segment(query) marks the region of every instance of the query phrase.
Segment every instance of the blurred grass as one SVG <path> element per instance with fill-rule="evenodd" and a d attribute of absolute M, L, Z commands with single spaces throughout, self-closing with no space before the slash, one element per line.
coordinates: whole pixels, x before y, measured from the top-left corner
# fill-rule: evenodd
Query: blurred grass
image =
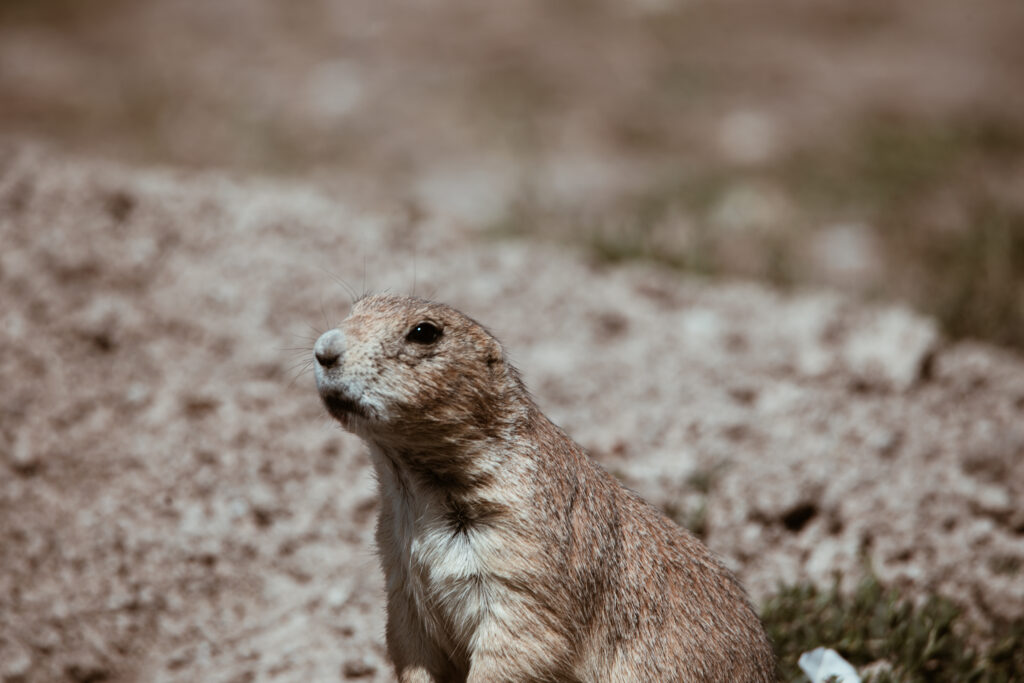
<path fill-rule="evenodd" d="M 1024 349 L 1024 205 L 1014 205 L 1007 189 L 997 187 L 1005 174 L 1018 173 L 1024 161 L 1024 128 L 993 118 L 930 123 L 887 116 L 870 120 L 839 151 L 799 155 L 782 168 L 782 183 L 819 222 L 836 215 L 854 216 L 868 222 L 882 248 L 886 263 L 873 290 L 891 298 L 900 298 L 937 317 L 953 337 L 976 337 Z"/>
<path fill-rule="evenodd" d="M 782 681 L 807 681 L 796 664 L 800 654 L 818 647 L 831 647 L 863 673 L 865 667 L 872 665 L 867 680 L 883 683 L 935 682 L 940 683 L 1006 683 L 1024 680 L 1024 618 L 993 626 L 990 633 L 973 633 L 958 608 L 946 598 L 933 596 L 914 602 L 901 597 L 897 590 L 884 588 L 873 574 L 868 574 L 851 595 L 843 595 L 838 587 L 838 576 L 834 586 L 825 591 L 807 583 L 783 587 L 763 605 L 761 617 L 776 650 Z"/>

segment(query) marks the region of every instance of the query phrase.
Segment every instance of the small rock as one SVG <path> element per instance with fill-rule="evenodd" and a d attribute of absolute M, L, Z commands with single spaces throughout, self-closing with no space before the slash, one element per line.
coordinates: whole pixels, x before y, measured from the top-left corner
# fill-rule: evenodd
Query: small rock
<path fill-rule="evenodd" d="M 65 598 L 57 595 L 52 601 L 50 605 L 50 614 L 55 620 L 62 621 L 67 619 L 71 612 L 70 606 Z"/>
<path fill-rule="evenodd" d="M 112 673 L 109 668 L 100 661 L 94 655 L 83 655 L 70 662 L 65 666 L 64 671 L 67 678 L 76 683 L 97 683 L 109 679 Z"/>
<path fill-rule="evenodd" d="M 346 602 L 351 592 L 348 586 L 334 586 L 328 590 L 326 597 L 326 601 L 329 607 L 334 608 L 339 608 Z"/>
<path fill-rule="evenodd" d="M 974 505 L 984 513 L 999 518 L 1010 515 L 1014 508 L 1012 499 L 1008 491 L 1003 486 L 979 484 L 975 488 Z"/>
<path fill-rule="evenodd" d="M 902 434 L 897 431 L 890 430 L 883 428 L 879 428 L 869 434 L 866 440 L 867 445 L 877 453 L 882 456 L 890 456 L 897 450 L 901 443 L 902 439 Z"/>
<path fill-rule="evenodd" d="M 376 671 L 376 667 L 371 663 L 363 659 L 349 659 L 342 665 L 342 674 L 344 678 L 349 679 L 366 678 L 372 676 Z"/>
<path fill-rule="evenodd" d="M 700 347 L 717 344 L 722 335 L 723 323 L 721 317 L 716 311 L 706 308 L 693 308 L 681 316 L 680 324 L 685 340 L 695 346 Z"/>
<path fill-rule="evenodd" d="M 185 648 L 174 653 L 171 656 L 167 661 L 166 664 L 167 669 L 172 670 L 182 669 L 191 663 L 193 659 L 193 655 L 190 649 Z"/>
<path fill-rule="evenodd" d="M 231 499 L 228 505 L 228 514 L 233 521 L 243 518 L 250 513 L 250 508 L 248 503 L 243 498 L 235 497 Z"/>
<path fill-rule="evenodd" d="M 124 396 L 125 402 L 132 407 L 139 407 L 146 403 L 151 398 L 151 392 L 148 386 L 141 382 L 135 382 L 130 384 Z"/>
<path fill-rule="evenodd" d="M 851 330 L 840 351 L 843 366 L 858 381 L 870 387 L 902 391 L 909 388 L 923 377 L 929 359 L 937 349 L 940 338 L 934 321 L 897 308 L 879 312 Z"/>
<path fill-rule="evenodd" d="M 19 342 L 23 340 L 27 332 L 28 328 L 24 316 L 17 311 L 10 311 L 0 321 L 0 327 L 11 342 Z"/>
<path fill-rule="evenodd" d="M 23 475 L 30 475 L 35 473 L 39 468 L 41 463 L 38 455 L 31 446 L 25 437 L 18 435 L 12 442 L 7 449 L 7 458 L 10 465 L 15 471 Z"/>

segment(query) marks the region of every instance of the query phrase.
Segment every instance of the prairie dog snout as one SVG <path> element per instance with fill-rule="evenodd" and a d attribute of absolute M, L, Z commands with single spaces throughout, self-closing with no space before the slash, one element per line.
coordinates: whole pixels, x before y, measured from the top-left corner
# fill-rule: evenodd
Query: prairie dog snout
<path fill-rule="evenodd" d="M 328 369 L 336 365 L 344 353 L 344 335 L 337 329 L 332 329 L 320 336 L 316 342 L 314 348 L 314 355 L 319 367 Z"/>

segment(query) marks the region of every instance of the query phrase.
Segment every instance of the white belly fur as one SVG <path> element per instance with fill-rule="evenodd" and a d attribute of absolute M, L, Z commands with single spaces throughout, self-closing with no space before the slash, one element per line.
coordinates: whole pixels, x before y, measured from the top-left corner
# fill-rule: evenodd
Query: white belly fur
<path fill-rule="evenodd" d="M 389 550 L 397 556 L 385 559 L 385 564 L 394 568 L 394 575 L 388 577 L 389 589 L 399 587 L 416 607 L 416 611 L 425 621 L 424 628 L 439 644 L 466 656 L 471 656 L 479 626 L 497 605 L 497 582 L 493 582 L 498 531 L 487 527 L 458 532 L 453 528 L 441 500 L 429 494 L 411 494 L 390 476 L 381 478 L 381 501 L 390 507 L 390 532 L 397 543 Z"/>

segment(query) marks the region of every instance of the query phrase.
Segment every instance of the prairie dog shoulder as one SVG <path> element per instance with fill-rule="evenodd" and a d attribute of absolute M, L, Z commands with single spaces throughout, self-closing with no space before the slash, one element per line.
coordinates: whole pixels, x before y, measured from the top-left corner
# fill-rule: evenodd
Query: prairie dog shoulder
<path fill-rule="evenodd" d="M 774 660 L 762 628 L 736 578 L 696 539 L 609 476 L 537 408 L 497 340 L 476 322 L 444 304 L 406 297 L 374 296 L 358 300 L 344 323 L 320 336 L 314 348 L 317 386 L 328 412 L 370 446 L 382 498 L 376 538 L 388 589 L 388 651 L 401 681 L 774 680 Z"/>

